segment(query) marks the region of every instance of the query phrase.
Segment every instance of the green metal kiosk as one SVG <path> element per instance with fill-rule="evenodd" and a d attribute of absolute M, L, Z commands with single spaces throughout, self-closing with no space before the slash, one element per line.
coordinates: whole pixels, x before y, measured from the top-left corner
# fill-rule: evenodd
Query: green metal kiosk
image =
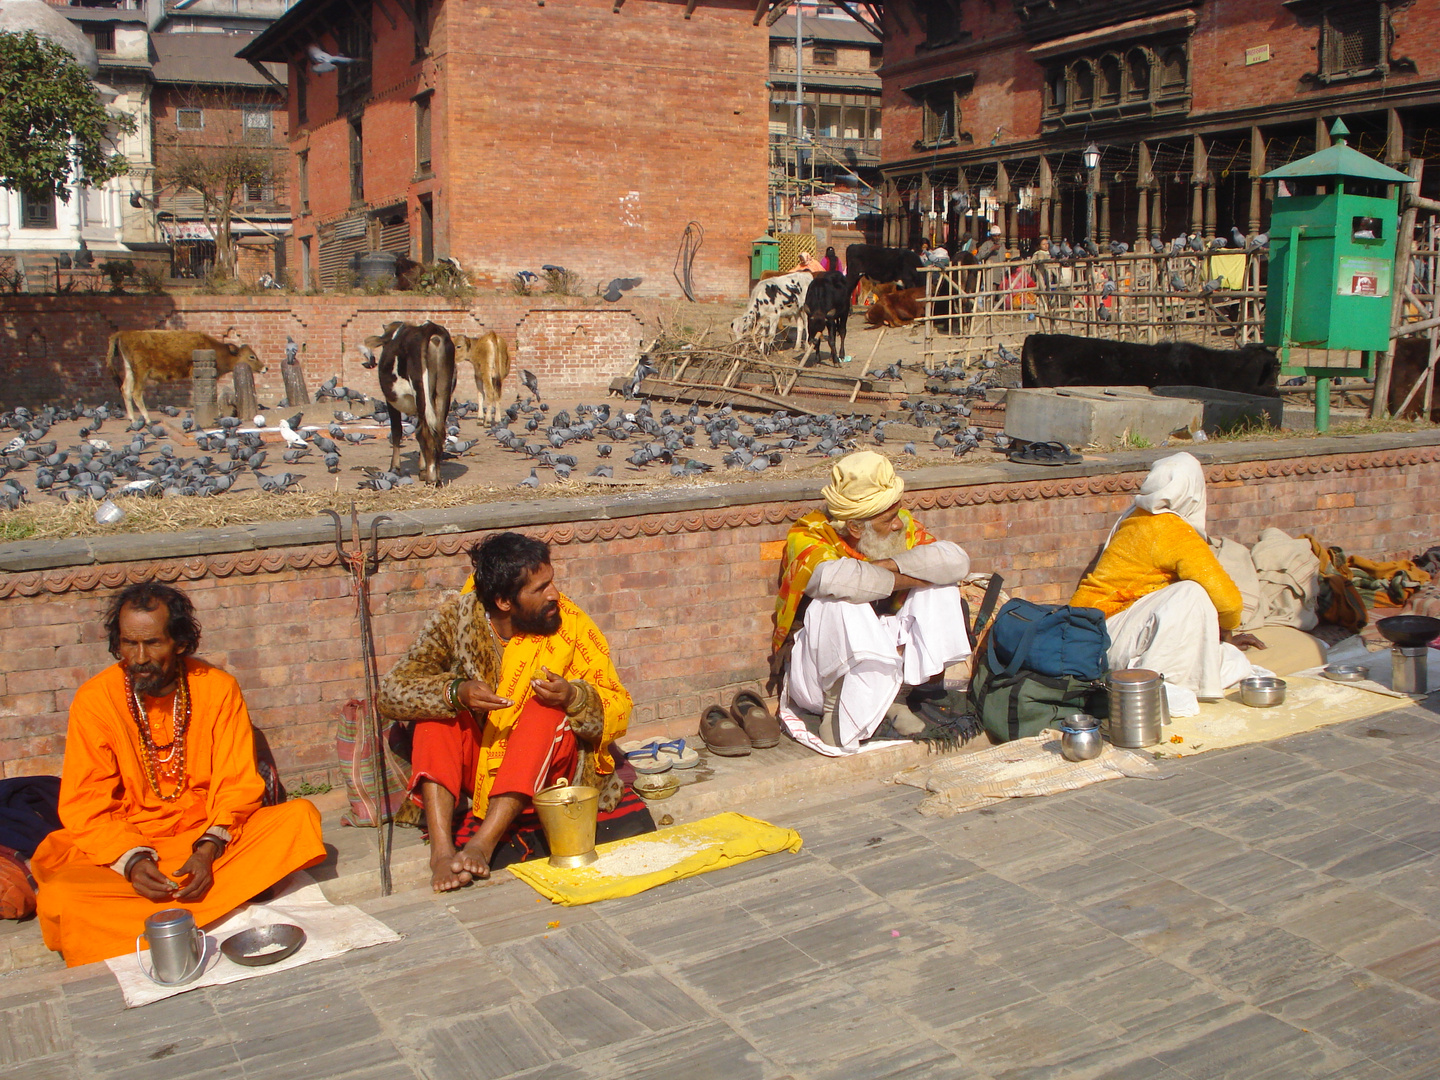
<path fill-rule="evenodd" d="M 778 270 L 779 262 L 780 240 L 767 235 L 752 240 L 751 265 L 751 282 L 758 280 L 765 272 Z"/>
<path fill-rule="evenodd" d="M 1338 118 L 1330 131 L 1336 142 L 1326 149 L 1262 175 L 1264 179 L 1283 182 L 1272 205 L 1264 343 L 1280 350 L 1282 374 L 1316 377 L 1315 429 L 1328 431 L 1331 381 L 1334 377 L 1374 377 L 1374 355 L 1389 348 L 1398 207 L 1393 185 L 1412 182 L 1408 175 L 1388 167 L 1346 145 L 1347 128 Z"/>

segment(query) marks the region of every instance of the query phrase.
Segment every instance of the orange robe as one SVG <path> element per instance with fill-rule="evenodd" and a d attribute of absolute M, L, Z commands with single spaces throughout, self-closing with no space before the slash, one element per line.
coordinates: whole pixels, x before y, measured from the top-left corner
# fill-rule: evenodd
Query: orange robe
<path fill-rule="evenodd" d="M 296 869 L 313 865 L 325 859 L 318 810 L 303 798 L 273 807 L 261 806 L 264 784 L 256 768 L 252 727 L 237 681 L 224 671 L 192 658 L 186 660 L 192 704 L 185 760 L 186 787 L 176 801 L 162 801 L 147 778 L 141 741 L 127 706 L 123 669 L 116 663 L 82 685 L 71 705 L 59 805 L 62 829 L 49 835 L 35 852 L 30 868 L 38 884 L 38 913 L 46 946 L 61 953 L 71 967 L 131 952 L 147 916 L 164 908 L 185 907 L 202 926 L 220 918 Z M 173 877 L 191 854 L 194 842 L 216 825 L 230 832 L 231 843 L 213 865 L 214 881 L 206 896 L 195 902 L 152 901 L 140 896 L 111 865 L 134 847 L 156 849 L 161 871 Z M 163 746 L 172 739 L 172 697 L 144 700 L 153 740 Z M 172 792 L 174 775 L 162 772 L 161 788 Z"/>

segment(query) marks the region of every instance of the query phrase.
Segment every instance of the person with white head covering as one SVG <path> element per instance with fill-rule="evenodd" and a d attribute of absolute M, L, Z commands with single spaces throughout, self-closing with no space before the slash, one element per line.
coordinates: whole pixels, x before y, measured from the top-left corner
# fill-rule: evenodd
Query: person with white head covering
<path fill-rule="evenodd" d="M 969 572 L 969 557 L 957 544 L 936 540 L 899 504 L 905 486 L 886 457 L 872 451 L 858 451 L 838 460 L 824 489 L 825 509 L 805 515 L 789 530 L 776 607 L 771 669 L 778 672 L 788 663 L 779 716 L 797 740 L 828 754 L 856 752 L 889 715 L 900 735 L 918 735 L 924 724 L 910 710 L 929 716 L 943 694 L 944 667 L 971 654 L 957 583 Z M 793 709 L 822 715 L 818 738 L 808 730 Z M 895 704 L 903 684 L 914 688 L 903 709 Z"/>
<path fill-rule="evenodd" d="M 1093 570 L 1081 582 L 1069 603 L 1104 611 L 1111 642 L 1109 658 L 1112 669 L 1145 668 L 1165 674 L 1174 713 L 1194 712 L 1194 705 L 1174 689 L 1180 687 L 1202 699 L 1219 699 L 1226 687 L 1251 674 L 1252 666 L 1240 647 L 1265 647 L 1251 635 L 1234 632 L 1241 620 L 1243 603 L 1239 588 L 1223 568 L 1207 542 L 1205 477 L 1202 466 L 1191 454 L 1181 452 L 1155 461 L 1130 509 L 1117 521 Z"/>

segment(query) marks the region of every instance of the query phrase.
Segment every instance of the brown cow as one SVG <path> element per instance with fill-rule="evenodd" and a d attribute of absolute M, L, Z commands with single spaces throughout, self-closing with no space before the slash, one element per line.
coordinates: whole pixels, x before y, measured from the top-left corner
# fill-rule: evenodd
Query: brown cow
<path fill-rule="evenodd" d="M 134 420 L 136 409 L 147 424 L 150 420 L 143 398 L 143 390 L 147 380 L 168 381 L 189 378 L 192 372 L 192 351 L 202 349 L 215 350 L 217 376 L 231 374 L 239 362 L 245 362 L 256 372 L 266 372 L 266 366 L 249 345 L 230 343 L 200 332 L 180 330 L 119 331 L 110 336 L 106 364 L 121 392 L 128 418 Z"/>
<path fill-rule="evenodd" d="M 925 291 L 923 287 L 906 289 L 899 289 L 892 283 L 884 283 L 874 287 L 875 303 L 866 311 L 866 322 L 873 327 L 898 327 L 907 325 L 920 316 L 921 302 Z"/>
<path fill-rule="evenodd" d="M 506 340 L 491 330 L 477 337 L 458 335 L 454 338 L 457 363 L 467 361 L 472 364 L 481 406 L 480 417 L 482 423 L 498 423 L 499 407 L 502 385 L 510 370 L 509 348 Z"/>

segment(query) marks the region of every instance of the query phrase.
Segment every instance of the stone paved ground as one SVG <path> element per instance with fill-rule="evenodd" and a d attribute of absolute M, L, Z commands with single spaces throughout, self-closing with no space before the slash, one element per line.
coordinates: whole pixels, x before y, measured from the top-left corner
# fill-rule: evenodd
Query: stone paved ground
<path fill-rule="evenodd" d="M 1440 1076 L 1440 714 L 1424 705 L 1264 745 L 1184 759 L 1168 781 L 1120 780 L 1064 795 L 941 820 L 917 815 L 918 791 L 870 784 L 830 802 L 742 807 L 801 830 L 806 848 L 619 901 L 578 909 L 551 908 L 513 878 L 442 901 L 414 892 L 365 905 L 405 935 L 404 941 L 252 982 L 191 993 L 129 1013 L 104 968 L 0 978 L 0 1074 L 34 1080 L 53 1078 L 455 1078 L 777 1080 L 1104 1078 L 1108 1080 L 1370 1080 Z"/>

